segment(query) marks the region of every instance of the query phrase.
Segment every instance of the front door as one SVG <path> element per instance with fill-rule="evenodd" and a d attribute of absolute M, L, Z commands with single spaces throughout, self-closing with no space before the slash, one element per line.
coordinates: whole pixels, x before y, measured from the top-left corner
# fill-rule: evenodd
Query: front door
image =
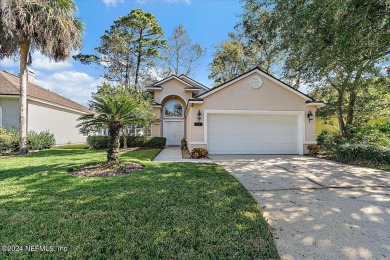
<path fill-rule="evenodd" d="M 166 144 L 168 145 L 175 146 L 180 145 L 181 141 L 181 140 L 184 136 L 184 121 L 182 120 L 164 120 L 163 131 L 163 136 L 167 138 L 167 140 Z"/>

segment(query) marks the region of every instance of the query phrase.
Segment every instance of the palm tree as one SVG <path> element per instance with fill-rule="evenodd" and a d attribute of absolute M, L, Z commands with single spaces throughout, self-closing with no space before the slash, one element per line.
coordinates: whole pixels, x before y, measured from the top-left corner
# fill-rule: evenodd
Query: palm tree
<path fill-rule="evenodd" d="M 128 92 L 119 89 L 110 93 L 99 93 L 93 95 L 89 105 L 96 113 L 81 116 L 78 120 L 82 121 L 78 126 L 82 130 L 104 128 L 109 128 L 109 146 L 107 152 L 107 162 L 110 163 L 117 162 L 118 158 L 120 142 L 120 132 L 123 127 L 129 125 L 142 123 L 146 120 L 141 119 L 138 112 L 139 107 L 131 97 Z"/>
<path fill-rule="evenodd" d="M 19 55 L 20 61 L 20 95 L 19 138 L 20 154 L 24 154 L 28 153 L 26 142 L 26 135 L 27 129 L 26 125 L 27 85 L 27 65 L 31 65 L 31 51 L 38 51 L 56 61 L 66 60 L 73 51 L 80 48 L 82 41 L 81 37 L 83 30 L 83 25 L 80 20 L 73 17 L 76 10 L 76 6 L 73 0 L 0 0 L 0 59 L 7 57 L 15 57 Z"/>

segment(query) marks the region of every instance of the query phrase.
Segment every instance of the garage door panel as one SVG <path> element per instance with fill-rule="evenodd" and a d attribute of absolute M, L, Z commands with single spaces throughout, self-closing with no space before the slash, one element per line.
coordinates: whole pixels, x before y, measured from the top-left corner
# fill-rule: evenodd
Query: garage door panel
<path fill-rule="evenodd" d="M 298 137 L 298 115 L 264 115 L 242 114 L 209 114 L 207 123 L 208 149 L 210 153 L 215 154 L 299 154 Z"/>

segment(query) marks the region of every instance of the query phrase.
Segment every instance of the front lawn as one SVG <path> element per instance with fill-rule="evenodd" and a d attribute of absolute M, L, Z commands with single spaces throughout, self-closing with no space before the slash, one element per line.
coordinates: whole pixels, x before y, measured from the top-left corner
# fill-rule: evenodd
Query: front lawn
<path fill-rule="evenodd" d="M 189 258 L 205 259 L 209 258 L 262 259 L 279 258 L 266 222 L 262 216 L 260 209 L 247 191 L 220 166 L 205 164 L 177 163 L 158 163 L 149 161 L 160 151 L 155 149 L 126 152 L 121 155 L 122 161 L 136 161 L 145 165 L 145 169 L 128 175 L 99 178 L 74 177 L 68 173 L 71 169 L 103 162 L 107 154 L 86 149 L 82 146 L 72 146 L 38 152 L 25 157 L 0 159 L 0 258 L 36 258 L 56 259 L 61 258 L 92 259 L 112 259 Z M 27 245 L 38 250 L 33 252 L 26 251 Z M 10 250 L 22 249 L 22 252 L 4 252 Z M 42 253 L 41 250 L 55 251 Z M 11 248 L 3 246 L 17 246 Z"/>

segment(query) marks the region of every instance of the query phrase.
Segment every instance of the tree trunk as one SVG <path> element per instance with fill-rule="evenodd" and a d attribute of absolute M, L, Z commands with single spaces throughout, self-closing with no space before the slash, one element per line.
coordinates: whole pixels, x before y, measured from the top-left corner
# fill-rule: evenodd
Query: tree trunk
<path fill-rule="evenodd" d="M 352 125 L 354 117 L 354 110 L 356 102 L 357 96 L 357 91 L 355 90 L 351 90 L 349 94 L 349 101 L 347 111 L 347 120 L 346 124 L 348 125 Z"/>
<path fill-rule="evenodd" d="M 107 151 L 107 162 L 109 163 L 113 163 L 118 161 L 119 156 L 120 136 L 121 125 L 117 122 L 114 122 L 109 124 L 109 137 L 110 135 L 109 147 Z"/>
<path fill-rule="evenodd" d="M 127 143 L 127 137 L 128 137 L 127 133 L 127 129 L 124 128 L 126 127 L 122 128 L 123 144 L 123 148 L 126 149 L 128 148 Z"/>
<path fill-rule="evenodd" d="M 142 40 L 142 36 L 143 30 L 141 30 L 139 36 L 140 37 L 139 40 L 138 52 L 137 59 L 136 69 L 135 80 L 135 88 L 137 89 L 138 87 L 139 73 L 141 61 L 142 56 L 141 51 L 142 53 L 142 46 L 141 42 Z"/>
<path fill-rule="evenodd" d="M 345 136 L 345 123 L 343 117 L 343 109 L 344 93 L 344 89 L 342 88 L 336 91 L 338 91 L 337 107 L 339 128 L 343 136 Z"/>
<path fill-rule="evenodd" d="M 359 84 L 361 77 L 362 73 L 362 69 L 358 69 L 355 76 L 353 84 L 353 88 L 354 89 L 350 90 L 349 97 L 349 101 L 347 109 L 347 125 L 351 125 L 353 124 L 354 116 L 354 109 L 356 104 L 357 94 L 357 88 L 359 88 L 355 85 Z"/>
<path fill-rule="evenodd" d="M 20 46 L 20 89 L 19 106 L 20 110 L 19 117 L 19 154 L 24 155 L 28 153 L 28 149 L 26 140 L 27 132 L 27 64 L 27 58 L 30 46 L 30 43 L 26 41 L 21 43 Z"/>
<path fill-rule="evenodd" d="M 131 75 L 130 70 L 131 70 L 130 59 L 131 59 L 130 54 L 128 54 L 126 60 L 126 66 L 125 81 L 125 85 L 127 89 L 130 89 L 130 73 Z"/>

